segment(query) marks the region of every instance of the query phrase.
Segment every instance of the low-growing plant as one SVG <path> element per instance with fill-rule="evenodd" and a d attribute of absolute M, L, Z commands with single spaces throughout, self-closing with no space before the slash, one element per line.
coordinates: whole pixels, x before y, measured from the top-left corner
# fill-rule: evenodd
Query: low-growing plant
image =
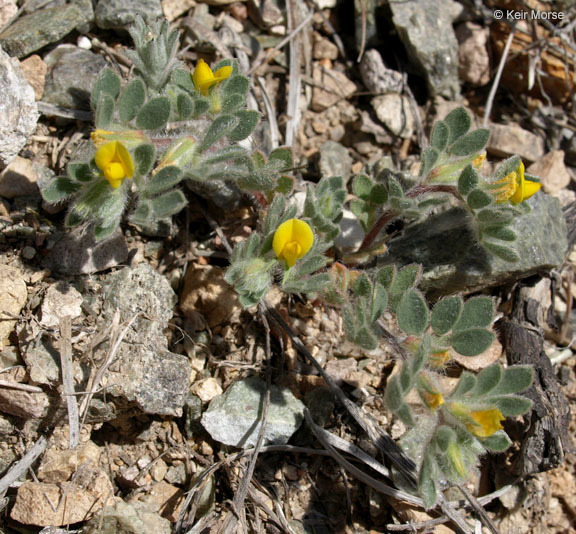
<path fill-rule="evenodd" d="M 442 373 L 455 353 L 470 358 L 487 350 L 493 342 L 494 300 L 480 296 L 465 300 L 456 295 L 439 300 L 431 310 L 418 285 L 422 272 L 419 265 L 362 269 L 356 266 L 381 252 L 391 236 L 385 232 L 387 224 L 398 218 L 409 224 L 448 204 L 458 203 L 467 209 L 480 246 L 511 263 L 517 260 L 511 223 L 529 209 L 524 201 L 540 189 L 536 178 L 526 174 L 517 155 L 501 163 L 492 177 L 481 174 L 489 130 L 471 129 L 471 118 L 463 108 L 456 109 L 433 127 L 429 147 L 424 150 L 418 177 L 375 167 L 353 178 L 350 196 L 342 176 L 330 176 L 308 185 L 303 208 L 292 199 L 294 158 L 290 147 L 281 147 L 266 155 L 240 145 L 255 129 L 260 115 L 246 106 L 250 83 L 232 60 L 222 60 L 213 69 L 201 59 L 191 74 L 177 58 L 178 34 L 165 22 L 147 26 L 140 18 L 130 31 L 136 49 L 128 54 L 134 65 L 130 79 L 124 81 L 112 69 L 104 69 L 93 89 L 91 102 L 94 113 L 93 156 L 89 161 L 70 162 L 65 176 L 57 177 L 41 192 L 47 202 L 69 201 L 70 208 L 65 223 L 68 228 L 82 223 L 90 225 L 97 239 L 104 239 L 118 228 L 125 215 L 131 223 L 144 229 L 154 228 L 187 206 L 186 196 L 179 186 L 184 179 L 204 182 L 231 180 L 244 190 L 255 192 L 261 209 L 258 229 L 234 248 L 225 278 L 235 288 L 245 308 L 259 304 L 275 282 L 283 292 L 307 294 L 341 310 L 346 336 L 368 352 L 378 347 L 383 336 L 382 316 L 388 312 L 400 332 L 405 359 L 387 384 L 384 396 L 387 408 L 410 428 L 399 443 L 418 466 L 418 490 L 428 508 L 435 505 L 445 482 L 464 482 L 485 451 L 505 451 L 511 443 L 501 424 L 505 417 L 513 417 L 529 411 L 531 402 L 518 394 L 531 385 L 532 371 L 529 367 L 503 368 L 496 363 L 474 375 L 465 371 L 451 391 L 442 390 Z M 345 206 L 352 210 L 366 235 L 360 247 L 337 262 L 328 251 L 334 250 Z M 409 401 L 411 392 L 417 392 L 420 403 Z"/>

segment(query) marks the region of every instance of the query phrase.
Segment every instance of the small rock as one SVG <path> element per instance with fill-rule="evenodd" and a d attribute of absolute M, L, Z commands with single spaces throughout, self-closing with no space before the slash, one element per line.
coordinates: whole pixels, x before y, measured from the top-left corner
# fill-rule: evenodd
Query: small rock
<path fill-rule="evenodd" d="M 36 249 L 30 246 L 25 246 L 22 250 L 22 256 L 24 259 L 31 260 L 35 257 L 36 253 Z"/>
<path fill-rule="evenodd" d="M 38 479 L 43 482 L 52 483 L 59 483 L 68 481 L 85 464 L 89 464 L 93 467 L 97 468 L 101 453 L 100 448 L 92 441 L 83 442 L 76 450 L 60 450 L 53 448 L 49 448 L 42 457 L 42 460 L 37 472 Z"/>
<path fill-rule="evenodd" d="M 93 18 L 91 3 L 83 1 L 50 8 L 46 8 L 21 17 L 16 21 L 0 35 L 0 44 L 11 56 L 24 57 L 41 48 L 51 43 L 57 42 L 76 28 L 88 24 Z"/>
<path fill-rule="evenodd" d="M 237 185 L 231 181 L 220 181 L 220 180 L 201 182 L 194 180 L 185 180 L 186 187 L 204 199 L 208 201 L 224 211 L 232 211 L 238 208 L 242 200 L 243 193 Z"/>
<path fill-rule="evenodd" d="M 18 12 L 18 7 L 15 0 L 0 0 L 0 27 L 2 27 L 8 23 Z"/>
<path fill-rule="evenodd" d="M 162 8 L 164 16 L 170 23 L 179 17 L 184 14 L 196 5 L 196 0 L 162 0 Z"/>
<path fill-rule="evenodd" d="M 187 357 L 167 351 L 152 350 L 139 344 L 122 343 L 118 355 L 118 366 L 108 372 L 107 379 L 107 390 L 110 395 L 121 398 L 135 405 L 146 414 L 181 416 L 184 403 L 188 393 L 190 370 Z"/>
<path fill-rule="evenodd" d="M 404 75 L 401 73 L 385 66 L 380 53 L 375 49 L 369 49 L 364 55 L 360 64 L 360 72 L 364 83 L 370 92 L 381 94 L 394 93 L 401 93 L 404 85 Z"/>
<path fill-rule="evenodd" d="M 91 40 L 87 37 L 83 35 L 80 35 L 77 40 L 77 44 L 78 48 L 80 48 L 84 50 L 89 50 L 92 48 L 92 44 Z"/>
<path fill-rule="evenodd" d="M 2 172 L 0 175 L 0 196 L 8 199 L 35 194 L 39 192 L 37 183 L 40 165 L 36 164 L 28 159 L 16 156 Z"/>
<path fill-rule="evenodd" d="M 222 394 L 223 392 L 222 388 L 219 382 L 213 377 L 211 377 L 198 381 L 193 384 L 191 388 L 191 392 L 196 395 L 203 402 L 208 402 L 217 396 Z"/>
<path fill-rule="evenodd" d="M 104 504 L 106 500 L 114 493 L 114 489 L 105 472 L 101 469 L 90 466 L 82 466 L 75 475 L 73 482 L 58 484 L 35 482 L 26 482 L 18 488 L 15 503 L 9 516 L 14 520 L 29 525 L 43 526 L 47 525 L 60 526 L 90 519 Z M 57 506 L 61 499 L 64 499 L 61 506 Z M 51 503 L 55 503 L 57 508 L 53 507 Z"/>
<path fill-rule="evenodd" d="M 277 0 L 249 0 L 248 5 L 251 18 L 261 27 L 270 29 L 272 31 L 275 26 L 283 26 L 284 22 L 284 10 L 278 5 Z M 225 0 L 210 0 L 206 3 L 215 4 L 227 4 L 232 2 Z"/>
<path fill-rule="evenodd" d="M 136 14 L 140 15 L 147 24 L 163 18 L 162 6 L 160 0 L 132 0 L 129 4 L 122 0 L 99 0 L 95 12 L 95 18 L 97 26 L 102 29 L 127 30 L 129 26 L 133 24 L 135 20 Z"/>
<path fill-rule="evenodd" d="M 120 313 L 120 320 L 125 323 L 137 317 L 123 339 L 129 343 L 144 343 L 149 347 L 157 344 L 163 348 L 167 347 L 166 337 L 163 333 L 173 315 L 173 309 L 176 302 L 176 296 L 167 279 L 156 271 L 148 263 L 142 263 L 133 268 L 125 268 L 117 272 L 107 275 L 103 281 L 105 298 L 102 315 L 105 322 L 110 322 L 117 309 Z M 156 338 L 160 340 L 156 343 L 152 340 Z"/>
<path fill-rule="evenodd" d="M 334 244 L 341 250 L 345 252 L 350 252 L 358 250 L 364 239 L 365 233 L 356 216 L 349 209 L 344 209 L 342 219 L 340 223 L 340 232 L 336 238 Z"/>
<path fill-rule="evenodd" d="M 410 138 L 414 132 L 415 126 L 415 122 L 410 100 L 405 96 L 397 94 L 388 94 L 380 96 L 374 97 L 371 102 L 376 114 L 378 118 L 392 134 L 404 138 Z"/>
<path fill-rule="evenodd" d="M 541 137 L 514 124 L 490 124 L 490 137 L 486 148 L 488 152 L 496 156 L 504 158 L 517 154 L 523 159 L 531 162 L 536 161 L 543 157 L 545 152 L 544 141 Z"/>
<path fill-rule="evenodd" d="M 331 9 L 335 7 L 336 7 L 338 0 L 312 0 L 313 3 L 317 8 L 322 9 Z"/>
<path fill-rule="evenodd" d="M 167 472 L 168 468 L 166 462 L 160 458 L 154 463 L 150 469 L 150 474 L 154 481 L 158 482 L 163 480 Z"/>
<path fill-rule="evenodd" d="M 202 425 L 215 440 L 224 444 L 244 448 L 253 447 L 256 443 L 259 431 L 262 425 L 260 419 L 264 403 L 266 384 L 256 376 L 233 383 L 224 394 L 213 399 L 201 420 Z M 264 433 L 264 442 L 268 444 L 285 444 L 302 423 L 304 405 L 292 395 L 291 391 L 272 385 L 270 392 L 270 404 L 268 408 L 266 425 Z"/>
<path fill-rule="evenodd" d="M 422 264 L 424 273 L 420 287 L 433 297 L 460 292 L 470 293 L 488 287 L 506 284 L 542 271 L 547 271 L 562 264 L 567 250 L 567 236 L 566 223 L 558 200 L 546 194 L 538 193 L 526 201 L 532 209 L 530 213 L 520 216 L 512 223 L 511 228 L 519 236 L 513 245 L 520 258 L 517 263 L 509 263 L 494 256 L 478 246 L 473 231 L 470 227 L 467 212 L 459 207 L 428 218 L 423 222 L 409 226 L 402 236 L 391 241 L 388 254 L 380 258 L 381 263 L 404 265 L 415 263 Z"/>
<path fill-rule="evenodd" d="M 186 468 L 185 464 L 181 463 L 180 464 L 171 466 L 166 473 L 165 480 L 171 484 L 178 484 L 180 485 L 185 483 L 187 478 Z"/>
<path fill-rule="evenodd" d="M 313 57 L 315 59 L 328 59 L 333 60 L 337 59 L 338 55 L 338 48 L 333 42 L 316 32 L 314 34 Z"/>
<path fill-rule="evenodd" d="M 431 96 L 442 95 L 453 101 L 459 93 L 458 64 L 458 43 L 452 25 L 451 9 L 454 2 L 450 0 L 418 0 L 407 2 L 392 2 L 388 4 L 392 12 L 394 25 L 412 61 L 426 79 Z"/>
<path fill-rule="evenodd" d="M 489 29 L 481 26 L 472 22 L 466 22 L 456 27 L 456 36 L 459 43 L 458 56 L 458 70 L 460 78 L 464 81 L 476 86 L 481 86 L 486 84 L 491 80 L 490 71 L 490 56 L 488 50 Z"/>
<path fill-rule="evenodd" d="M 340 386 L 345 382 L 348 382 L 353 373 L 357 372 L 358 368 L 358 363 L 356 359 L 352 358 L 346 358 L 342 359 L 333 359 L 327 362 L 325 368 L 326 373 Z"/>
<path fill-rule="evenodd" d="M 356 85 L 341 72 L 333 69 L 328 69 L 315 63 L 313 71 L 313 79 L 315 83 L 312 92 L 311 109 L 314 111 L 322 111 L 330 107 L 338 102 L 351 96 L 357 90 Z"/>
<path fill-rule="evenodd" d="M 2 387 L 0 390 L 0 411 L 27 420 L 32 418 L 39 419 L 45 417 L 47 413 L 47 409 L 50 403 L 48 395 L 42 392 L 30 392 L 12 388 Z"/>
<path fill-rule="evenodd" d="M 62 281 L 56 284 L 50 285 L 44 297 L 41 307 L 41 314 L 40 325 L 48 328 L 59 327 L 61 318 L 69 316 L 73 319 L 80 316 L 82 312 L 81 306 L 83 301 L 82 296 L 75 288 L 66 282 Z"/>
<path fill-rule="evenodd" d="M 91 520 L 82 530 L 83 534 L 171 534 L 172 530 L 169 521 L 158 514 L 150 512 L 126 503 L 119 497 L 111 497 L 102 511 Z"/>
<path fill-rule="evenodd" d="M 352 158 L 349 153 L 348 149 L 341 144 L 331 140 L 325 142 L 320 149 L 320 159 L 319 166 L 321 176 L 325 177 L 338 176 L 343 176 L 345 184 L 350 177 L 352 165 Z"/>
<path fill-rule="evenodd" d="M 197 0 L 197 3 L 203 3 L 216 6 L 221 5 L 228 5 L 236 2 L 238 0 Z"/>
<path fill-rule="evenodd" d="M 72 45 L 65 44 L 57 47 L 45 56 L 44 60 L 48 68 L 43 101 L 71 109 L 88 109 L 90 105 L 90 99 L 92 87 L 100 72 L 107 64 L 103 56 L 94 53 Z"/>
<path fill-rule="evenodd" d="M 16 324 L 16 319 L 24 306 L 28 295 L 23 273 L 18 268 L 0 264 L 0 347 L 2 347 L 7 338 L 14 328 Z"/>
<path fill-rule="evenodd" d="M 210 328 L 223 323 L 229 321 L 233 314 L 239 314 L 241 309 L 237 294 L 234 290 L 224 279 L 225 269 L 211 266 L 190 265 L 186 273 L 183 288 L 180 298 L 180 308 L 185 315 L 192 315 L 196 312 L 202 314 Z"/>
<path fill-rule="evenodd" d="M 18 61 L 12 58 L 0 48 L 0 115 L 3 119 L 0 123 L 0 170 L 9 164 L 25 145 L 29 137 L 35 130 L 39 115 L 36 104 L 34 92 L 22 72 Z"/>
<path fill-rule="evenodd" d="M 128 257 L 128 251 L 126 241 L 120 229 L 103 241 L 96 241 L 91 230 L 83 227 L 79 227 L 63 234 L 50 251 L 46 257 L 43 265 L 53 271 L 67 275 L 90 274 L 106 270 L 125 262 Z"/>
<path fill-rule="evenodd" d="M 44 88 L 47 69 L 46 65 L 40 56 L 34 54 L 23 60 L 20 64 L 21 69 L 28 82 L 34 90 L 35 96 L 37 101 L 42 99 L 44 92 Z"/>
<path fill-rule="evenodd" d="M 159 513 L 163 517 L 172 522 L 178 521 L 177 520 L 185 500 L 184 490 L 165 482 L 159 482 L 153 485 L 149 492 L 144 495 L 139 495 L 137 499 L 132 500 L 131 504 L 136 505 L 146 504 L 146 508 L 153 512 Z"/>
<path fill-rule="evenodd" d="M 555 194 L 569 185 L 571 180 L 571 176 L 564 163 L 564 159 L 565 155 L 563 150 L 555 150 L 548 153 L 542 158 L 528 167 L 527 172 L 536 176 L 542 179 L 542 187 L 545 192 L 551 194 Z"/>

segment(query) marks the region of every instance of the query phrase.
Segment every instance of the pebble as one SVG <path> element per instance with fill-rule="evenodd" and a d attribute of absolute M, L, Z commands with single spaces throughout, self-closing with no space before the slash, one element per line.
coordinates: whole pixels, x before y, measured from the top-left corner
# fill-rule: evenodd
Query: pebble
<path fill-rule="evenodd" d="M 266 387 L 266 383 L 257 377 L 252 377 L 247 379 L 235 381 L 224 394 L 213 399 L 201 418 L 201 422 L 212 438 L 221 443 L 242 448 L 247 448 L 255 445 L 262 424 L 260 418 Z M 286 443 L 302 422 L 304 405 L 288 390 L 272 385 L 270 391 L 270 404 L 268 408 L 266 425 L 264 432 L 264 442 L 269 444 L 273 443 L 278 444 Z"/>
<path fill-rule="evenodd" d="M 25 246 L 22 250 L 22 257 L 28 260 L 30 260 L 34 258 L 36 254 L 36 251 L 33 247 L 29 246 Z"/>
<path fill-rule="evenodd" d="M 41 315 L 40 324 L 45 327 L 49 328 L 59 326 L 61 318 L 69 316 L 73 319 L 78 317 L 83 313 L 81 308 L 83 301 L 82 296 L 75 288 L 65 281 L 61 281 L 57 283 L 49 286 L 44 296 L 41 307 Z"/>
<path fill-rule="evenodd" d="M 338 102 L 343 99 L 349 98 L 357 89 L 356 85 L 350 80 L 342 72 L 315 64 L 313 71 L 313 79 L 315 83 L 312 92 L 311 109 L 314 111 L 322 111 L 334 105 Z"/>
<path fill-rule="evenodd" d="M 72 109 L 88 109 L 89 105 L 92 87 L 100 72 L 107 64 L 103 56 L 95 54 L 88 50 L 67 44 L 63 44 L 57 47 L 44 57 L 48 70 L 44 91 L 44 101 L 53 104 Z"/>
<path fill-rule="evenodd" d="M 21 69 L 28 82 L 34 90 L 35 96 L 37 101 L 42 99 L 44 93 L 44 89 L 47 69 L 47 66 L 39 55 L 34 54 L 23 60 L 20 64 Z"/>
<path fill-rule="evenodd" d="M 472 22 L 466 22 L 456 27 L 456 36 L 459 43 L 458 56 L 458 70 L 461 80 L 475 86 L 482 86 L 487 84 L 491 80 L 490 65 L 490 57 L 488 49 L 489 29 L 481 26 Z"/>
<path fill-rule="evenodd" d="M 387 95 L 377 96 L 372 99 L 371 103 L 378 118 L 393 135 L 405 138 L 409 138 L 413 135 L 415 128 L 415 120 L 410 101 L 407 96 L 396 94 L 385 94 Z"/>
<path fill-rule="evenodd" d="M 23 16 L 18 19 L 0 35 L 0 45 L 11 55 L 19 58 L 27 56 L 49 44 L 57 42 L 78 27 L 88 24 L 93 19 L 92 2 L 84 0 L 51 8 L 45 8 Z"/>
<path fill-rule="evenodd" d="M 536 161 L 543 157 L 545 153 L 545 144 L 543 138 L 529 131 L 522 128 L 516 124 L 490 124 L 489 128 L 491 133 L 486 149 L 492 155 L 504 158 L 517 154 L 525 160 L 531 162 Z"/>

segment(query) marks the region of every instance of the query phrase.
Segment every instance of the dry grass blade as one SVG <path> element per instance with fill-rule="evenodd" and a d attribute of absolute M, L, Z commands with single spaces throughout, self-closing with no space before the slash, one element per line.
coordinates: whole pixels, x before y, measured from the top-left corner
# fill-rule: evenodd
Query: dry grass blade
<path fill-rule="evenodd" d="M 8 381 L 0 380 L 0 387 L 2 387 L 35 393 L 43 393 L 43 391 L 40 387 L 31 385 Z"/>
<path fill-rule="evenodd" d="M 90 377 L 87 388 L 88 392 L 81 405 L 80 412 L 82 415 L 82 425 L 87 415 L 89 405 L 94 395 L 97 391 L 106 371 L 113 361 L 119 348 L 121 343 L 132 324 L 140 314 L 134 315 L 122 330 L 119 330 L 120 312 L 116 309 L 110 328 L 111 347 L 108 352 L 106 359 L 94 376 Z"/>
<path fill-rule="evenodd" d="M 73 374 L 71 332 L 71 317 L 68 315 L 60 319 L 60 331 L 61 343 L 60 352 L 63 392 L 66 402 L 68 412 L 69 430 L 69 448 L 74 450 L 78 445 L 80 433 L 79 424 L 79 416 L 77 400 L 75 394 Z"/>
<path fill-rule="evenodd" d="M 514 36 L 514 31 L 511 31 L 508 37 L 493 83 L 490 90 L 486 105 L 485 113 L 483 121 L 483 127 L 486 128 L 488 124 L 489 119 L 495 96 L 506 61 Z"/>
<path fill-rule="evenodd" d="M 28 469 L 34 462 L 44 451 L 47 445 L 47 441 L 45 437 L 41 436 L 32 447 L 19 461 L 12 465 L 8 471 L 0 481 L 0 496 L 3 496 L 4 494 L 11 485 L 23 475 L 25 474 Z"/>
<path fill-rule="evenodd" d="M 261 76 L 257 76 L 256 80 L 261 90 L 261 95 L 265 108 L 270 130 L 271 148 L 274 149 L 280 145 L 280 135 L 275 111 L 267 90 L 264 80 Z"/>
<path fill-rule="evenodd" d="M 380 493 L 415 506 L 423 507 L 423 501 L 419 498 L 409 493 L 398 490 L 379 481 L 368 475 L 352 464 L 336 451 L 331 442 L 333 436 L 321 427 L 315 424 L 308 410 L 305 408 L 305 419 L 314 434 L 325 448 L 330 452 L 333 459 L 340 465 L 357 478 Z"/>

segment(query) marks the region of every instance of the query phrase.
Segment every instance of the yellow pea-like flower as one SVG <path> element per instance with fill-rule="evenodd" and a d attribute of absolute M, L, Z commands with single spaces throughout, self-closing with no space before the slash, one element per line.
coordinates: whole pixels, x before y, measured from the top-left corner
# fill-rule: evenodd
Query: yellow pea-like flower
<path fill-rule="evenodd" d="M 273 249 L 277 257 L 285 261 L 289 267 L 293 267 L 297 260 L 305 256 L 311 250 L 314 240 L 314 235 L 310 226 L 304 221 L 297 219 L 289 219 L 280 225 L 274 234 L 273 243 Z"/>
<path fill-rule="evenodd" d="M 192 75 L 192 79 L 195 87 L 206 97 L 210 88 L 214 85 L 221 82 L 226 79 L 232 74 L 233 68 L 230 66 L 225 66 L 220 68 L 213 72 L 209 65 L 202 59 L 200 59 Z"/>
<path fill-rule="evenodd" d="M 540 190 L 542 184 L 530 180 L 526 180 L 524 174 L 524 165 L 521 161 L 518 168 L 507 175 L 503 178 L 493 183 L 490 188 L 497 204 L 509 201 L 514 204 L 519 204 L 532 196 Z"/>
<path fill-rule="evenodd" d="M 472 411 L 467 414 L 473 421 L 467 422 L 466 426 L 468 430 L 478 437 L 483 438 L 491 436 L 499 430 L 503 429 L 501 422 L 505 419 L 499 409 L 493 408 L 494 409 Z"/>
<path fill-rule="evenodd" d="M 131 178 L 134 174 L 134 163 L 130 154 L 124 145 L 116 140 L 102 145 L 98 149 L 95 155 L 95 162 L 97 166 L 102 172 L 106 179 L 114 189 L 118 188 L 122 183 L 125 178 Z"/>

